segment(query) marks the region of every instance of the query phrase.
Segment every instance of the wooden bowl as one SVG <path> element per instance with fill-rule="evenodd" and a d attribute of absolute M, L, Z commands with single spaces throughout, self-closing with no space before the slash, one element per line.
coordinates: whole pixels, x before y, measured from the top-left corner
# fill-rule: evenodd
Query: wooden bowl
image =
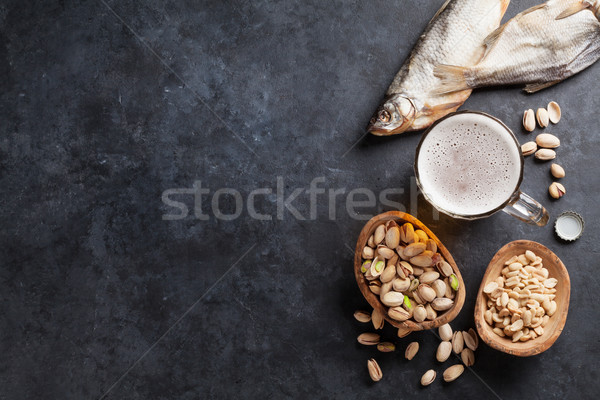
<path fill-rule="evenodd" d="M 568 312 L 570 293 L 570 280 L 567 269 L 562 262 L 554 253 L 544 246 L 536 242 L 525 240 L 519 240 L 508 243 L 497 252 L 490 262 L 481 283 L 477 296 L 474 317 L 477 330 L 483 341 L 493 348 L 512 355 L 523 357 L 539 354 L 551 347 L 561 333 L 565 324 Z M 557 279 L 556 296 L 557 309 L 545 327 L 543 335 L 531 340 L 513 343 L 511 339 L 498 336 L 492 331 L 492 327 L 485 322 L 484 315 L 486 308 L 487 298 L 483 292 L 484 285 L 501 275 L 501 270 L 505 267 L 504 263 L 514 255 L 521 255 L 527 250 L 531 250 L 538 256 L 542 258 L 543 265 L 549 272 L 549 276 Z"/>
<path fill-rule="evenodd" d="M 465 297 L 465 288 L 463 280 L 457 265 L 449 252 L 437 237 L 420 221 L 411 215 L 402 212 L 394 211 L 390 211 L 376 216 L 367 222 L 360 233 L 356 247 L 354 261 L 354 269 L 355 277 L 361 292 L 370 305 L 381 312 L 385 316 L 385 320 L 396 328 L 402 328 L 408 331 L 414 331 L 425 330 L 435 328 L 450 322 L 458 315 L 464 303 Z M 403 322 L 399 322 L 392 319 L 387 316 L 387 307 L 380 302 L 379 297 L 369 289 L 368 282 L 360 270 L 362 263 L 362 250 L 367 244 L 368 239 L 374 232 L 377 226 L 390 220 L 395 220 L 399 226 L 407 222 L 411 223 L 414 227 L 425 231 L 429 237 L 434 240 L 438 247 L 438 251 L 452 267 L 454 273 L 458 279 L 459 283 L 459 287 L 454 299 L 454 303 L 453 307 L 445 312 L 436 319 L 419 323 L 411 320 Z"/>

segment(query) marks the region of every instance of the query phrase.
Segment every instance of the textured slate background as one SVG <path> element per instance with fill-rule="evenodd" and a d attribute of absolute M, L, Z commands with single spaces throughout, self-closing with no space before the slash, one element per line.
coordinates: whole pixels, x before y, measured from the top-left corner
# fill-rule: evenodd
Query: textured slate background
<path fill-rule="evenodd" d="M 531 97 L 514 88 L 478 91 L 463 107 L 493 113 L 512 127 L 521 142 L 532 138 L 520 130 L 521 110 L 558 100 L 566 114 L 559 125 L 550 129 L 562 139 L 558 160 L 566 169 L 567 196 L 557 202 L 548 198 L 549 166 L 527 158 L 523 190 L 545 203 L 553 218 L 568 208 L 582 213 L 587 223 L 584 238 L 568 246 L 555 239 L 552 227 L 531 227 L 502 214 L 473 223 L 435 217 L 423 198 L 411 198 L 412 161 L 419 134 L 359 140 L 368 119 L 420 33 L 443 1 L 128 1 L 5 1 L 0 6 L 0 107 L 2 118 L 0 141 L 0 336 L 0 399 L 344 398 L 425 396 L 434 398 L 593 398 L 598 391 L 598 200 L 598 97 L 600 64 L 564 83 Z M 499 247 L 514 239 L 534 239 L 550 247 L 568 266 L 572 283 L 571 308 L 563 334 L 548 352 L 524 360 L 480 346 L 474 368 L 451 385 L 438 380 L 426 390 L 418 386 L 419 377 L 428 368 L 445 369 L 433 359 L 438 340 L 428 331 L 397 340 L 394 330 L 384 329 L 384 337 L 397 341 L 399 352 L 384 355 L 358 345 L 354 337 L 368 329 L 352 319 L 353 310 L 366 307 L 353 279 L 351 249 L 364 222 L 348 216 L 343 202 L 349 191 L 363 186 L 379 193 L 388 187 L 405 190 L 390 197 L 408 210 L 418 209 L 418 215 L 445 243 L 462 269 L 469 296 L 454 328 L 471 327 L 475 293 L 488 262 Z M 244 209 L 237 220 L 216 219 L 210 202 L 216 189 L 235 188 L 244 199 L 256 188 L 272 188 L 272 194 L 257 196 L 257 211 L 272 217 L 258 222 Z M 346 189 L 332 208 L 326 195 L 318 195 L 315 219 L 310 217 L 310 197 L 304 192 L 292 203 L 306 220 L 297 220 L 287 209 L 277 218 L 277 177 L 287 198 L 297 187 L 306 190 L 314 178 L 324 177 L 324 189 Z M 192 187 L 195 180 L 212 191 L 197 208 L 210 218 L 205 221 L 193 216 L 194 199 L 191 195 L 172 196 L 190 207 L 188 218 L 164 221 L 162 216 L 177 211 L 160 201 L 163 190 Z M 385 374 L 382 383 L 370 383 L 365 360 L 376 356 Z M 405 347 L 412 339 L 421 342 L 421 351 L 411 363 L 402 358 Z M 222 196 L 219 210 L 229 215 L 236 209 L 232 196 Z M 391 208 L 379 203 L 361 210 L 363 218 Z M 530 0 L 512 3 L 508 16 L 535 4 Z"/>

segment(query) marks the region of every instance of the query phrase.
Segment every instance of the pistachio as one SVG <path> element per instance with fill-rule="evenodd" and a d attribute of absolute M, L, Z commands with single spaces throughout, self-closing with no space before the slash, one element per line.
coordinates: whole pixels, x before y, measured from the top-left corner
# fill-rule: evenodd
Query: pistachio
<path fill-rule="evenodd" d="M 468 334 L 472 337 L 473 341 L 473 346 L 475 347 L 468 346 L 470 349 L 474 351 L 478 348 L 479 340 L 477 332 L 472 328 L 470 328 L 468 332 Z"/>
<path fill-rule="evenodd" d="M 398 227 L 395 226 L 390 228 L 387 232 L 385 236 L 385 242 L 387 247 L 393 249 L 394 249 L 399 245 L 400 239 L 400 231 Z"/>
<path fill-rule="evenodd" d="M 427 317 L 427 312 L 424 306 L 422 305 L 418 305 L 418 306 L 414 308 L 413 317 L 417 323 L 424 322 Z"/>
<path fill-rule="evenodd" d="M 375 247 L 374 236 L 375 235 L 371 235 L 368 240 L 367 242 L 367 246 L 371 247 Z"/>
<path fill-rule="evenodd" d="M 416 266 L 421 267 L 428 267 L 432 265 L 433 265 L 433 258 L 430 256 L 424 254 L 420 254 L 410 259 L 410 263 Z"/>
<path fill-rule="evenodd" d="M 407 347 L 405 351 L 405 358 L 408 360 L 412 360 L 417 353 L 419 349 L 419 343 L 417 342 L 411 342 Z"/>
<path fill-rule="evenodd" d="M 554 163 L 551 166 L 551 172 L 552 176 L 558 179 L 563 178 L 565 175 L 565 171 L 561 165 Z"/>
<path fill-rule="evenodd" d="M 420 284 L 418 288 L 418 294 L 421 299 L 425 302 L 432 302 L 436 297 L 436 292 L 429 286 L 425 284 Z"/>
<path fill-rule="evenodd" d="M 375 277 L 379 277 L 383 271 L 385 267 L 385 262 L 377 257 L 373 260 L 370 269 L 369 273 L 370 271 L 371 276 Z"/>
<path fill-rule="evenodd" d="M 374 382 L 379 382 L 382 378 L 382 373 L 381 369 L 375 359 L 370 359 L 367 364 L 368 368 L 368 371 L 371 378 Z"/>
<path fill-rule="evenodd" d="M 415 230 L 415 234 L 418 239 L 419 243 L 420 242 L 426 243 L 429 238 L 426 232 L 420 229 L 416 229 L 418 230 Z"/>
<path fill-rule="evenodd" d="M 436 373 L 433 369 L 429 369 L 431 370 L 426 371 L 421 378 L 420 382 L 422 386 L 427 386 L 431 384 L 436 378 Z"/>
<path fill-rule="evenodd" d="M 460 354 L 464 347 L 464 339 L 461 331 L 455 331 L 452 337 L 452 348 L 455 354 Z"/>
<path fill-rule="evenodd" d="M 475 342 L 473 338 L 469 332 L 463 331 L 462 334 L 465 347 L 466 346 L 470 349 L 474 351 L 476 348 Z"/>
<path fill-rule="evenodd" d="M 456 364 L 448 368 L 444 371 L 443 376 L 444 381 L 449 382 L 451 382 L 457 379 L 464 371 L 464 366 L 460 364 Z"/>
<path fill-rule="evenodd" d="M 560 140 L 555 136 L 551 134 L 547 133 L 542 133 L 536 137 L 536 142 L 539 147 L 546 148 L 556 148 L 560 146 Z"/>
<path fill-rule="evenodd" d="M 436 266 L 441 275 L 448 277 L 453 273 L 453 270 L 451 266 L 448 262 L 442 260 L 436 264 Z"/>
<path fill-rule="evenodd" d="M 397 266 L 397 274 L 402 278 L 406 278 L 410 275 L 414 273 L 413 267 L 409 263 L 405 261 L 401 261 Z"/>
<path fill-rule="evenodd" d="M 455 274 L 451 274 L 449 278 L 450 285 L 451 287 L 454 291 L 458 291 L 459 287 L 459 282 L 457 277 Z"/>
<path fill-rule="evenodd" d="M 431 251 L 434 253 L 436 253 L 438 249 L 437 244 L 433 239 L 427 239 L 426 244 L 426 249 Z"/>
<path fill-rule="evenodd" d="M 418 287 L 420 283 L 419 279 L 416 279 L 416 278 L 411 281 L 410 286 L 408 290 L 412 292 L 413 291 L 415 291 Z"/>
<path fill-rule="evenodd" d="M 553 182 L 550 186 L 549 189 L 549 195 L 555 199 L 558 199 L 562 197 L 566 192 L 566 190 L 562 184 L 557 182 Z"/>
<path fill-rule="evenodd" d="M 440 274 L 436 271 L 427 271 L 422 274 L 419 279 L 421 283 L 430 284 L 437 280 L 439 278 Z"/>
<path fill-rule="evenodd" d="M 365 259 L 373 259 L 374 255 L 374 249 L 368 246 L 365 246 L 363 249 L 362 254 L 362 258 Z"/>
<path fill-rule="evenodd" d="M 460 354 L 462 362 L 468 367 L 472 366 L 474 363 L 474 355 L 473 351 L 469 348 L 464 348 L 462 352 Z"/>
<path fill-rule="evenodd" d="M 367 260 L 368 261 L 364 261 L 361 267 L 361 272 L 364 274 L 369 270 L 371 265 L 371 261 Z"/>
<path fill-rule="evenodd" d="M 535 122 L 535 117 L 533 109 L 529 109 L 524 112 L 523 119 L 523 125 L 526 131 L 530 132 L 534 130 L 536 125 Z"/>
<path fill-rule="evenodd" d="M 388 352 L 394 352 L 395 350 L 395 346 L 393 343 L 389 342 L 382 342 L 378 344 L 377 345 L 377 349 L 378 351 L 387 353 Z"/>
<path fill-rule="evenodd" d="M 553 124 L 557 124 L 560 121 L 562 113 L 561 114 L 561 109 L 558 103 L 557 103 L 553 101 L 548 104 L 547 109 L 549 117 L 549 119 Z"/>
<path fill-rule="evenodd" d="M 435 298 L 431 303 L 432 306 L 434 310 L 439 311 L 444 311 L 449 309 L 453 307 L 454 303 L 455 302 L 451 299 L 447 298 Z"/>
<path fill-rule="evenodd" d="M 452 338 L 452 329 L 450 325 L 448 324 L 444 324 L 439 327 L 438 330 L 439 335 L 443 342 L 444 341 L 450 341 Z"/>
<path fill-rule="evenodd" d="M 401 233 L 401 238 L 402 242 L 409 244 L 415 242 L 415 237 L 414 228 L 412 224 L 410 223 L 406 223 L 402 226 Z"/>
<path fill-rule="evenodd" d="M 538 108 L 537 112 L 536 113 L 536 117 L 538 124 L 541 128 L 544 128 L 548 126 L 549 122 L 549 116 L 547 110 L 544 108 Z"/>
<path fill-rule="evenodd" d="M 403 325 L 401 325 L 398 329 L 397 335 L 399 338 L 403 338 L 409 335 L 409 334 L 413 331 Z"/>
<path fill-rule="evenodd" d="M 364 323 L 366 323 L 370 321 L 371 319 L 371 315 L 369 312 L 360 310 L 358 310 L 354 312 L 354 318 L 358 321 Z"/>
<path fill-rule="evenodd" d="M 393 250 L 389 248 L 384 245 L 379 245 L 377 248 L 377 252 L 382 258 L 387 259 L 391 259 L 395 254 L 394 250 Z"/>
<path fill-rule="evenodd" d="M 392 281 L 393 289 L 394 290 L 398 292 L 404 292 L 408 290 L 411 282 L 409 278 L 401 279 L 403 278 L 396 278 Z"/>
<path fill-rule="evenodd" d="M 441 298 L 445 296 L 446 290 L 446 285 L 444 281 L 439 279 L 436 279 L 431 285 L 432 289 L 436 292 L 436 297 L 437 297 Z"/>
<path fill-rule="evenodd" d="M 374 309 L 371 318 L 372 316 L 372 323 L 375 329 L 378 330 L 383 328 L 385 320 L 383 315 L 378 309 Z"/>
<path fill-rule="evenodd" d="M 385 227 L 382 223 L 381 225 L 377 226 L 373 235 L 374 237 L 374 241 L 375 245 L 379 245 L 384 239 L 386 235 L 385 231 Z"/>
<path fill-rule="evenodd" d="M 374 280 L 369 282 L 369 288 L 374 294 L 379 295 L 381 292 L 381 285 L 380 281 L 376 280 Z"/>
<path fill-rule="evenodd" d="M 441 362 L 445 362 L 450 356 L 452 352 L 452 345 L 450 342 L 446 341 L 442 341 L 439 345 L 436 353 L 436 357 L 437 361 Z"/>
<path fill-rule="evenodd" d="M 554 150 L 548 149 L 540 149 L 535 152 L 535 157 L 540 160 L 545 161 L 554 159 L 556 157 L 556 153 Z"/>
<path fill-rule="evenodd" d="M 380 299 L 393 289 L 393 283 L 391 282 L 386 282 L 388 283 L 382 283 L 379 292 Z"/>
<path fill-rule="evenodd" d="M 404 295 L 403 306 L 406 310 L 410 312 L 412 310 L 414 310 L 414 307 L 410 300 L 410 298 L 406 295 Z"/>
<path fill-rule="evenodd" d="M 426 244 L 421 242 L 418 242 L 410 244 L 404 249 L 404 255 L 405 255 L 412 258 L 413 257 L 418 255 L 422 253 L 426 250 Z"/>
<path fill-rule="evenodd" d="M 402 305 L 404 300 L 404 296 L 401 292 L 391 291 L 387 293 L 381 298 L 382 303 L 389 307 L 396 307 Z"/>
<path fill-rule="evenodd" d="M 393 319 L 397 321 L 402 322 L 408 320 L 410 317 L 410 313 L 403 308 L 401 307 L 392 307 L 388 309 L 388 316 Z"/>
<path fill-rule="evenodd" d="M 365 345 L 375 345 L 379 343 L 380 341 L 380 335 L 375 333 L 363 333 L 358 336 L 357 340 L 360 344 Z"/>
<path fill-rule="evenodd" d="M 425 307 L 427 313 L 426 318 L 428 320 L 435 320 L 437 317 L 437 313 L 431 306 L 431 304 L 426 304 Z"/>
<path fill-rule="evenodd" d="M 532 141 L 524 143 L 521 147 L 521 149 L 523 156 L 527 156 L 535 153 L 537 149 L 537 144 L 534 142 Z"/>
<path fill-rule="evenodd" d="M 396 274 L 396 267 L 393 265 L 388 265 L 384 270 L 379 278 L 382 283 L 386 283 L 391 281 L 395 278 Z"/>

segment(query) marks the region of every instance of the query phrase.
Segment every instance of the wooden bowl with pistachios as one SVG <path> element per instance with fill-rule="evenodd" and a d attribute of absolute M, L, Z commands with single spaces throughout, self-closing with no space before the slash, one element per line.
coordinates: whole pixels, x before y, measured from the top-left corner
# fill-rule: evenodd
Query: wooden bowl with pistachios
<path fill-rule="evenodd" d="M 404 332 L 432 329 L 450 322 L 458 315 L 464 303 L 465 297 L 465 288 L 459 269 L 450 253 L 435 235 L 420 221 L 411 215 L 403 212 L 391 211 L 376 216 L 367 222 L 360 233 L 355 251 L 354 266 L 355 277 L 362 294 L 375 311 L 384 317 L 390 324 Z"/>
<path fill-rule="evenodd" d="M 491 347 L 512 355 L 524 357 L 538 354 L 550 348 L 561 333 L 567 319 L 570 295 L 570 279 L 566 268 L 561 260 L 550 250 L 541 244 L 527 240 L 518 240 L 507 244 L 496 253 L 490 262 L 481 283 L 476 302 L 474 318 L 479 336 Z"/>

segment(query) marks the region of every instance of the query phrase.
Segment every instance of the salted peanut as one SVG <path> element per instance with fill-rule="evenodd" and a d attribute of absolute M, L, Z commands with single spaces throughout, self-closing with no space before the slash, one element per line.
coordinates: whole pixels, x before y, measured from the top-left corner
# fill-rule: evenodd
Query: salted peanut
<path fill-rule="evenodd" d="M 452 338 L 452 334 L 453 334 L 451 326 L 448 324 L 444 324 L 439 327 L 438 330 L 439 335 L 442 341 L 450 341 Z"/>
<path fill-rule="evenodd" d="M 436 378 L 436 373 L 433 369 L 429 369 L 431 370 L 426 371 L 424 375 L 422 377 L 420 381 L 421 385 L 423 386 L 427 386 L 431 384 Z"/>
<path fill-rule="evenodd" d="M 387 353 L 388 352 L 394 352 L 395 350 L 395 346 L 393 343 L 389 342 L 382 342 L 378 344 L 377 345 L 377 350 L 381 352 Z"/>
<path fill-rule="evenodd" d="M 411 342 L 407 347 L 405 351 L 405 358 L 408 360 L 412 360 L 417 353 L 419 349 L 419 343 L 417 342 Z"/>
<path fill-rule="evenodd" d="M 547 108 L 549 119 L 553 124 L 557 124 L 560 121 L 562 114 L 559 104 L 554 101 L 553 101 L 548 104 Z"/>
<path fill-rule="evenodd" d="M 464 371 L 464 366 L 460 364 L 456 364 L 448 368 L 444 371 L 443 376 L 444 381 L 449 382 L 451 382 L 457 379 Z"/>
<path fill-rule="evenodd" d="M 554 163 L 551 166 L 551 172 L 552 176 L 558 179 L 565 177 L 565 171 L 563 167 L 558 164 Z"/>
<path fill-rule="evenodd" d="M 384 239 L 386 235 L 385 228 L 386 227 L 382 224 L 378 226 L 377 227 L 373 235 L 374 237 L 374 241 L 375 245 L 379 245 Z"/>
<path fill-rule="evenodd" d="M 441 362 L 445 362 L 450 356 L 452 352 L 452 346 L 451 342 L 446 341 L 442 341 L 439 345 L 436 353 L 436 357 L 437 361 Z"/>
<path fill-rule="evenodd" d="M 371 319 L 371 313 L 370 313 L 366 311 L 358 310 L 354 312 L 354 317 L 356 320 L 360 322 L 365 323 L 369 322 Z"/>
<path fill-rule="evenodd" d="M 452 339 L 452 348 L 455 354 L 460 354 L 464 347 L 464 339 L 461 331 L 456 331 L 458 332 L 454 332 Z"/>
<path fill-rule="evenodd" d="M 519 341 L 520 339 L 523 335 L 523 331 L 520 330 L 514 333 L 513 333 L 512 337 L 512 341 L 513 343 Z"/>
<path fill-rule="evenodd" d="M 486 310 L 484 314 L 484 318 L 488 324 L 488 325 L 492 326 L 493 325 L 493 321 L 492 316 L 493 314 L 491 310 L 489 309 L 487 310 Z"/>
<path fill-rule="evenodd" d="M 497 328 L 493 328 L 493 332 L 497 334 L 497 335 L 502 337 L 506 336 L 503 331 L 502 329 L 495 327 Z"/>
<path fill-rule="evenodd" d="M 534 331 L 538 336 L 542 336 L 544 332 L 544 331 L 543 327 L 539 326 L 535 328 L 534 327 Z"/>
<path fill-rule="evenodd" d="M 491 283 L 486 284 L 483 290 L 484 293 L 489 294 L 493 292 L 494 290 L 498 288 L 498 284 L 494 281 L 490 282 Z"/>
<path fill-rule="evenodd" d="M 547 110 L 544 108 L 539 108 L 536 112 L 536 117 L 538 124 L 541 128 L 546 128 L 549 124 L 549 116 Z"/>
<path fill-rule="evenodd" d="M 531 133 L 534 129 L 535 131 L 536 124 L 534 112 L 532 109 L 527 109 L 529 110 L 525 110 L 523 117 L 523 125 L 525 130 Z"/>
<path fill-rule="evenodd" d="M 382 378 L 382 373 L 381 369 L 375 359 L 369 359 L 367 365 L 369 374 L 371 378 L 374 382 L 379 382 Z"/>
<path fill-rule="evenodd" d="M 372 323 L 375 329 L 378 330 L 383 328 L 384 324 L 385 321 L 384 316 L 378 309 L 374 309 L 372 315 Z"/>
<path fill-rule="evenodd" d="M 387 247 L 391 249 L 394 249 L 399 245 L 400 241 L 400 231 L 398 227 L 397 226 L 393 226 L 386 232 L 385 237 L 385 242 Z"/>
<path fill-rule="evenodd" d="M 475 359 L 473 351 L 469 348 L 465 348 L 460 354 L 462 362 L 468 367 L 472 366 L 474 363 Z"/>
<path fill-rule="evenodd" d="M 521 147 L 521 149 L 523 156 L 528 156 L 535 153 L 536 152 L 538 148 L 536 143 L 532 141 L 524 143 Z"/>
<path fill-rule="evenodd" d="M 375 333 L 361 333 L 357 338 L 357 340 L 360 344 L 365 345 L 377 345 L 380 341 L 380 335 Z"/>

